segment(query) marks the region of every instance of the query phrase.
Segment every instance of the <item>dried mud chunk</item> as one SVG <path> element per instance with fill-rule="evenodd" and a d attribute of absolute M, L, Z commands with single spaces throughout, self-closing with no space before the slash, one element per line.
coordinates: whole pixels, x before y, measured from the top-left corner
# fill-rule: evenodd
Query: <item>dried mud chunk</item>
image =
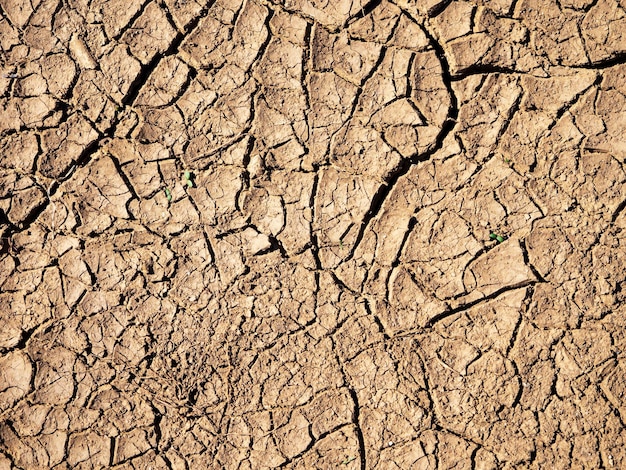
<path fill-rule="evenodd" d="M 626 414 L 626 391 L 623 385 L 626 381 L 626 368 L 622 362 L 619 362 L 616 368 L 605 378 L 601 384 L 601 388 L 613 406 L 619 410 L 620 415 L 623 421 Z"/>
<path fill-rule="evenodd" d="M 317 22 L 312 30 L 311 49 L 311 65 L 314 72 L 323 72 L 332 70 L 333 58 L 333 46 L 337 36 L 333 34 L 326 28 Z"/>
<path fill-rule="evenodd" d="M 116 166 L 111 158 L 106 156 L 99 156 L 89 167 L 89 171 L 85 183 L 87 187 L 85 192 L 79 191 L 87 200 L 89 205 L 95 209 L 103 212 L 113 217 L 127 219 L 129 216 L 127 209 L 127 204 L 132 196 L 118 171 Z"/>
<path fill-rule="evenodd" d="M 559 220 L 546 220 L 545 222 L 535 227 L 528 237 L 526 243 L 530 263 L 535 267 L 541 276 L 553 282 L 561 283 L 571 279 L 571 274 L 567 272 L 566 263 L 575 251 L 566 231 L 560 227 Z"/>
<path fill-rule="evenodd" d="M 84 320 L 80 325 L 80 329 L 86 333 L 92 355 L 101 358 L 112 355 L 117 341 L 127 323 L 125 316 L 125 312 L 118 310 L 114 310 L 101 316 L 95 316 Z"/>
<path fill-rule="evenodd" d="M 53 318 L 58 319 L 63 317 L 66 311 L 65 304 L 61 291 L 62 283 L 58 269 L 54 268 L 48 268 L 43 271 L 42 282 L 32 294 L 27 294 L 25 300 L 25 313 L 21 318 L 21 328 L 25 331 L 32 331 L 40 325 Z M 14 308 L 16 312 L 19 312 L 19 302 Z"/>
<path fill-rule="evenodd" d="M 39 405 L 29 406 L 24 403 L 22 403 L 16 407 L 15 412 L 13 426 L 17 433 L 22 436 L 35 436 L 42 433 L 44 430 L 45 421 L 48 415 L 51 411 L 53 407 L 46 405 Z"/>
<path fill-rule="evenodd" d="M 318 439 L 323 436 L 342 425 L 350 423 L 353 409 L 353 401 L 346 388 L 325 391 L 319 394 L 308 404 L 303 408 L 303 412 L 310 424 L 310 431 L 314 438 Z"/>
<path fill-rule="evenodd" d="M 149 426 L 154 423 L 154 411 L 150 408 L 150 404 L 144 400 L 141 396 L 134 395 L 119 391 L 114 388 L 104 387 L 101 390 L 94 393 L 90 400 L 89 409 L 97 411 L 100 417 L 97 427 L 99 431 L 109 435 L 119 437 L 121 433 L 125 433 L 133 435 L 137 432 L 141 435 L 142 431 L 138 428 Z M 138 436 L 138 442 L 140 442 L 140 436 Z"/>
<path fill-rule="evenodd" d="M 188 30 L 191 22 L 198 17 L 200 12 L 202 11 L 203 5 L 201 2 L 194 0 L 190 1 L 184 0 L 165 0 L 165 4 L 169 12 L 172 16 L 172 19 L 176 27 L 180 31 Z"/>
<path fill-rule="evenodd" d="M 325 160 L 330 143 L 331 136 L 349 119 L 353 101 L 356 97 L 357 87 L 351 83 L 331 72 L 324 72 L 320 73 L 312 72 L 308 77 L 308 88 L 310 92 L 310 110 L 311 116 L 310 120 L 311 126 L 310 149 L 311 155 L 306 163 L 305 168 Z"/>
<path fill-rule="evenodd" d="M 404 268 L 397 268 L 392 271 L 389 281 L 389 299 L 390 307 L 385 308 L 384 304 L 377 304 L 376 312 L 385 326 L 385 330 L 391 334 L 420 327 L 426 326 L 431 319 L 446 311 L 448 307 L 444 301 L 440 300 L 408 270 Z"/>
<path fill-rule="evenodd" d="M 74 33 L 69 43 L 69 50 L 73 58 L 77 62 L 81 69 L 86 70 L 95 69 L 97 65 L 90 51 L 85 43 L 77 33 Z"/>
<path fill-rule="evenodd" d="M 555 349 L 555 364 L 558 369 L 556 384 L 556 389 L 559 396 L 570 396 L 573 390 L 578 388 L 573 382 L 578 377 L 591 373 L 612 356 L 610 333 L 603 331 L 577 329 L 572 331 L 565 335 Z"/>
<path fill-rule="evenodd" d="M 234 279 L 245 271 L 240 251 L 233 250 L 228 264 L 221 261 L 216 261 L 216 265 L 198 269 L 189 262 L 182 264 L 171 277 L 171 283 L 170 294 L 172 299 L 192 312 L 205 309 L 214 295 L 214 291 L 219 281 L 232 283 Z M 218 243 L 216 247 L 216 260 L 220 259 L 220 250 L 224 250 L 223 244 Z"/>
<path fill-rule="evenodd" d="M 578 71 L 571 75 L 544 78 L 534 77 L 527 75 L 522 76 L 520 80 L 520 84 L 524 90 L 524 96 L 521 103 L 522 109 L 531 110 L 543 110 L 553 113 L 557 112 L 576 100 L 581 94 L 592 86 L 597 79 L 598 75 L 595 71 Z"/>
<path fill-rule="evenodd" d="M 440 334 L 463 339 L 480 351 L 487 351 L 492 349 L 505 356 L 521 320 L 521 311 L 527 295 L 527 289 L 518 289 L 504 294 L 493 300 L 479 304 L 464 312 L 455 315 L 436 324 L 435 328 Z"/>
<path fill-rule="evenodd" d="M 44 269 L 19 270 L 19 269 L 12 273 L 12 275 L 8 277 L 2 286 L 3 291 L 12 292 L 21 291 L 25 293 L 32 293 L 38 288 L 42 280 Z M 5 263 L 14 263 L 13 259 L 9 258 L 5 258 Z M 5 264 L 4 268 L 12 270 L 13 266 L 8 266 Z"/>
<path fill-rule="evenodd" d="M 230 53 L 228 59 L 230 62 L 236 64 L 244 70 L 248 70 L 257 59 L 258 55 L 267 39 L 269 32 L 267 26 L 267 19 L 271 16 L 267 7 L 254 1 L 245 2 L 233 29 L 233 42 L 229 42 Z"/>
<path fill-rule="evenodd" d="M 203 231 L 196 229 L 191 229 L 175 237 L 169 242 L 169 246 L 179 257 L 191 262 L 191 264 L 199 268 L 203 267 L 209 264 L 213 261 L 211 255 L 209 247 Z M 157 258 L 156 262 L 161 262 Z"/>
<path fill-rule="evenodd" d="M 10 450 L 14 450 L 12 463 L 23 468 L 52 468 L 56 465 L 61 464 L 64 458 L 67 436 L 65 432 L 51 432 L 36 436 L 22 436 L 16 433 L 8 426 L 4 424 L 0 426 L 0 437 Z M 9 463 L 6 468 L 12 468 Z"/>
<path fill-rule="evenodd" d="M 148 108 L 143 111 L 144 122 L 134 130 L 132 137 L 144 144 L 152 144 L 157 142 L 166 147 L 171 148 L 176 152 L 177 148 L 182 141 L 188 137 L 187 130 L 183 124 L 185 120 L 178 110 L 170 106 L 166 108 Z"/>
<path fill-rule="evenodd" d="M 331 152 L 331 162 L 346 172 L 369 178 L 383 180 L 389 177 L 399 165 L 402 158 L 400 154 L 384 141 L 375 129 L 364 127 L 362 122 L 352 121 L 334 137 Z M 393 141 L 400 141 L 402 151 L 413 153 L 415 147 L 411 145 L 411 141 L 407 144 L 398 135 L 388 131 L 391 135 Z M 414 141 L 416 137 L 414 129 L 410 128 L 406 137 Z"/>
<path fill-rule="evenodd" d="M 608 59 L 626 51 L 626 38 L 623 33 L 626 26 L 626 13 L 620 2 L 612 0 L 602 0 L 592 5 L 582 22 L 581 29 L 582 33 L 589 56 L 592 62 L 596 62 Z"/>
<path fill-rule="evenodd" d="M 268 147 L 275 147 L 285 143 L 294 137 L 294 122 L 288 116 L 272 107 L 270 107 L 265 99 L 259 99 L 256 104 L 256 127 L 258 132 L 262 137 L 263 143 Z M 302 109 L 304 103 L 299 103 L 298 108 Z M 302 99 L 299 95 L 295 101 L 296 103 Z"/>
<path fill-rule="evenodd" d="M 328 359 L 332 346 L 330 338 L 317 341 L 298 332 L 287 339 L 284 335 L 270 351 L 261 353 L 259 358 L 250 371 L 250 375 L 256 383 L 263 384 L 264 395 L 260 397 L 263 404 L 267 408 L 300 406 L 310 401 L 318 392 L 331 388 L 339 388 L 342 384 L 342 378 L 336 361 Z M 280 351 L 282 360 L 276 361 L 276 356 Z M 306 347 L 315 344 L 314 348 Z"/>
<path fill-rule="evenodd" d="M 452 74 L 460 74 L 476 64 L 480 64 L 491 49 L 495 46 L 496 40 L 485 33 L 474 33 L 467 36 L 454 40 L 450 41 L 447 45 L 450 51 L 450 68 Z"/>
<path fill-rule="evenodd" d="M 426 362 L 437 415 L 451 429 L 477 437 L 484 437 L 491 423 L 498 421 L 498 413 L 501 407 L 511 406 L 517 397 L 521 385 L 516 376 L 516 370 L 511 362 L 494 351 L 489 351 L 482 355 L 471 346 L 459 340 L 439 340 L 432 338 L 420 343 L 424 346 L 437 347 L 429 355 L 433 357 Z M 437 341 L 431 345 L 429 341 Z M 464 344 L 464 348 L 459 347 Z"/>
<path fill-rule="evenodd" d="M 4 172 L 0 170 L 0 202 L 7 196 L 8 207 L 4 209 L 7 218 L 10 223 L 20 226 L 27 221 L 32 214 L 44 205 L 47 199 L 46 194 L 36 181 L 27 176 L 23 177 L 18 174 L 12 173 L 3 174 Z"/>
<path fill-rule="evenodd" d="M 338 356 L 344 361 L 349 361 L 366 349 L 383 340 L 383 336 L 380 332 L 378 326 L 370 315 L 368 315 L 362 303 L 360 303 L 355 306 L 356 311 L 352 313 L 349 319 L 332 335 L 335 343 Z"/>
<path fill-rule="evenodd" d="M 410 441 L 397 443 L 390 440 L 381 451 L 377 463 L 377 468 L 388 470 L 399 468 L 415 468 L 417 469 L 435 467 L 442 461 L 437 461 L 431 453 L 429 448 L 425 446 L 421 439 Z M 456 467 L 463 468 L 462 460 L 459 454 L 458 449 L 454 449 L 455 463 Z"/>
<path fill-rule="evenodd" d="M 312 213 L 310 205 L 315 176 L 304 173 L 291 173 L 277 172 L 272 174 L 272 180 L 282 197 L 272 196 L 273 200 L 266 210 L 260 212 L 265 215 L 260 221 L 259 228 L 266 232 L 269 230 L 283 243 L 286 250 L 292 253 L 300 253 L 311 241 L 311 224 Z M 274 217 L 269 217 L 270 211 L 274 211 Z M 261 228 L 266 225 L 266 230 Z M 251 220 L 255 220 L 254 214 Z"/>
<path fill-rule="evenodd" d="M 114 250 L 113 245 L 105 244 L 99 246 L 94 243 L 90 243 L 85 248 L 84 255 L 86 260 L 89 265 L 89 272 L 93 273 L 95 280 L 101 288 L 108 290 L 116 287 L 123 289 L 125 286 L 124 277 L 131 278 L 134 273 L 134 269 L 130 268 L 122 255 Z"/>
<path fill-rule="evenodd" d="M 371 226 L 370 231 L 376 241 L 375 256 L 376 262 L 384 266 L 391 266 L 398 256 L 409 229 L 414 212 L 414 206 L 417 201 L 412 200 L 417 187 L 407 178 L 401 178 L 391 190 L 378 216 Z M 366 257 L 367 253 L 359 249 L 359 255 Z"/>
<path fill-rule="evenodd" d="M 0 375 L 0 410 L 4 411 L 13 406 L 19 400 L 29 393 L 31 388 L 31 382 L 33 371 L 33 367 L 30 359 L 27 354 L 21 351 L 12 351 L 0 358 L 0 371 L 2 371 Z"/>
<path fill-rule="evenodd" d="M 178 58 L 174 56 L 168 56 L 159 62 L 146 83 L 142 88 L 137 98 L 134 103 L 137 106 L 145 106 L 156 107 L 169 105 L 179 94 L 188 79 L 190 68 Z"/>
<path fill-rule="evenodd" d="M 551 64 L 558 65 L 574 66 L 587 64 L 589 61 L 583 41 L 580 34 L 579 24 L 585 13 L 565 8 L 561 9 L 560 3 L 552 0 L 545 1 L 540 4 L 527 0 L 516 3 L 514 17 L 522 19 L 532 32 L 530 36 L 530 44 L 535 49 L 536 53 L 546 54 Z"/>
<path fill-rule="evenodd" d="M 103 87 L 117 104 L 122 103 L 131 86 L 141 69 L 141 63 L 128 53 L 128 46 L 122 45 L 117 45 L 112 51 L 104 56 L 100 59 L 100 66 L 105 79 L 103 83 Z"/>
<path fill-rule="evenodd" d="M 37 369 L 34 380 L 35 393 L 34 398 L 37 402 L 55 405 L 62 405 L 68 403 L 74 395 L 76 386 L 73 373 L 76 360 L 75 354 L 67 349 L 59 346 L 45 351 L 45 356 L 40 354 L 36 359 L 37 365 Z"/>
<path fill-rule="evenodd" d="M 157 54 L 161 54 L 168 48 L 170 44 L 176 36 L 176 31 L 169 22 L 163 10 L 155 3 L 150 3 L 145 9 L 142 14 L 122 36 L 121 41 L 129 45 L 131 54 L 140 60 L 142 64 L 148 64 Z"/>
<path fill-rule="evenodd" d="M 389 39 L 400 17 L 401 10 L 396 6 L 385 0 L 380 3 L 371 13 L 350 24 L 348 30 L 350 37 L 373 42 L 384 43 Z"/>
<path fill-rule="evenodd" d="M 4 136 L 0 141 L 0 168 L 15 169 L 25 172 L 32 171 L 36 157 L 39 152 L 38 145 L 38 138 L 34 133 L 26 132 L 20 132 L 16 134 Z"/>
<path fill-rule="evenodd" d="M 518 287 L 529 284 L 537 280 L 531 269 L 526 265 L 523 252 L 518 242 L 512 240 L 496 247 L 470 264 L 464 274 L 463 279 L 465 289 L 468 294 L 464 302 L 488 296 L 502 289 Z"/>
<path fill-rule="evenodd" d="M 19 45 L 18 33 L 17 29 L 12 25 L 4 18 L 0 19 L 0 47 L 6 51 L 11 50 L 13 46 Z M 0 91 L 3 95 L 5 91 L 5 86 L 8 86 L 9 82 L 9 78 L 3 75 L 0 75 Z"/>
<path fill-rule="evenodd" d="M 582 208 L 589 213 L 603 213 L 611 217 L 624 201 L 624 187 L 626 183 L 626 174 L 622 163 L 611 155 L 602 153 L 601 155 L 587 153 L 583 153 L 579 160 L 579 171 L 585 178 L 584 182 L 574 192 Z"/>
<path fill-rule="evenodd" d="M 283 455 L 290 459 L 302 453 L 308 449 L 313 439 L 309 432 L 310 424 L 300 411 L 292 412 L 288 422 L 281 426 L 275 432 L 278 447 Z"/>
<path fill-rule="evenodd" d="M 536 446 L 534 439 L 538 432 L 539 428 L 538 420 L 532 412 L 518 408 L 510 408 L 506 407 L 502 413 L 503 418 L 495 422 L 489 436 L 485 441 L 486 445 L 493 449 L 496 457 L 501 461 L 511 462 L 512 466 L 518 465 L 519 466 L 529 461 L 536 452 Z"/>
<path fill-rule="evenodd" d="M 308 23 L 304 18 L 279 9 L 274 12 L 270 20 L 270 25 L 271 33 L 281 39 L 297 45 L 304 46 L 306 41 Z"/>
<path fill-rule="evenodd" d="M 250 175 L 256 177 L 260 177 L 263 173 L 266 167 L 274 169 L 297 171 L 304 169 L 304 159 L 307 155 L 306 150 L 296 139 L 292 139 L 273 149 L 266 155 L 263 161 L 259 155 L 252 156 L 248 168 Z"/>
<path fill-rule="evenodd" d="M 129 432 L 122 434 L 116 441 L 115 458 L 112 463 L 119 463 L 144 454 L 154 448 L 156 444 L 156 440 L 153 434 L 148 431 L 140 429 L 134 429 Z"/>
<path fill-rule="evenodd" d="M 356 41 L 351 41 L 346 33 L 334 37 L 332 57 L 333 57 L 332 68 L 335 73 L 345 79 L 358 86 L 362 85 L 366 77 L 370 76 L 381 55 L 382 47 L 375 43 Z"/>
<path fill-rule="evenodd" d="M 612 438 L 618 438 L 614 430 L 622 427 L 619 423 L 616 427 L 614 415 L 605 399 L 597 388 L 591 385 L 579 398 L 553 400 L 544 413 L 539 414 L 539 420 L 545 435 L 551 437 L 554 443 L 550 448 L 542 449 L 541 458 L 549 461 L 561 459 L 566 462 L 572 459 L 572 465 L 584 468 L 594 468 L 600 465 L 600 453 L 598 447 L 598 435 L 594 430 L 600 428 L 604 430 L 603 434 L 613 434 Z"/>
<path fill-rule="evenodd" d="M 359 13 L 364 8 L 365 4 L 364 0 L 347 0 L 329 1 L 325 0 L 321 2 L 314 0 L 278 0 L 277 3 L 284 6 L 287 10 L 296 11 L 306 17 L 312 18 L 323 25 L 333 29 L 336 29 L 345 24 L 351 16 Z"/>
<path fill-rule="evenodd" d="M 358 228 L 362 222 L 374 194 L 380 185 L 377 181 L 369 177 L 351 176 L 332 168 L 323 170 L 321 174 L 316 199 L 314 229 L 318 234 L 320 246 L 320 259 L 323 265 L 330 267 L 335 267 L 341 259 L 347 256 L 356 239 Z"/>
<path fill-rule="evenodd" d="M 179 232 L 184 229 L 184 225 L 170 223 L 171 213 L 168 211 L 169 203 L 165 194 L 162 192 L 150 199 L 133 200 L 129 202 L 128 209 L 130 217 L 134 219 L 138 219 L 142 224 L 156 226 L 166 235 Z M 112 221 L 106 214 L 99 214 L 89 208 L 81 207 L 81 216 L 90 222 L 93 229 L 101 232 L 105 230 Z M 190 206 L 188 201 L 185 205 L 181 205 L 180 207 Z M 98 218 L 98 214 L 104 217 Z"/>
<path fill-rule="evenodd" d="M 473 19 L 476 7 L 472 3 L 465 1 L 452 1 L 445 9 L 442 13 L 433 19 L 433 25 L 439 36 L 444 42 L 448 42 L 452 40 L 466 35 L 471 32 Z"/>
<path fill-rule="evenodd" d="M 17 346 L 22 338 L 22 335 L 25 329 L 23 325 L 24 322 L 22 318 L 15 313 L 27 311 L 24 300 L 24 295 L 19 293 L 4 293 L 0 295 L 0 311 L 3 312 L 2 319 L 4 326 L 0 332 L 0 348 L 4 348 L 8 349 Z M 0 260 L 0 265 L 3 263 Z M 0 281 L 1 286 L 2 281 Z"/>
<path fill-rule="evenodd" d="M 523 90 L 518 83 L 518 79 L 513 76 L 505 75 L 489 75 L 471 101 L 460 108 L 458 121 L 462 123 L 458 133 L 466 149 L 471 149 L 470 156 L 481 162 L 491 153 L 499 141 L 502 130 L 514 116 L 511 114 L 515 111 Z"/>
<path fill-rule="evenodd" d="M 357 430 L 354 425 L 349 425 L 341 428 L 325 436 L 314 444 L 309 451 L 296 459 L 290 466 L 295 469 L 315 469 L 334 468 L 343 464 L 345 468 L 350 469 L 357 468 L 360 463 L 360 450 Z"/>
<path fill-rule="evenodd" d="M 438 214 L 432 209 L 428 208 L 418 213 L 415 226 L 407 238 L 400 261 L 406 265 L 422 289 L 433 293 L 437 299 L 446 299 L 454 297 L 465 292 L 463 274 L 466 266 L 482 248 L 482 244 L 476 239 L 468 223 L 462 217 L 447 209 L 442 214 Z"/>
<path fill-rule="evenodd" d="M 104 28 L 107 36 L 112 39 L 117 38 L 123 30 L 129 27 L 132 19 L 140 12 L 142 5 L 142 0 L 131 0 L 127 1 L 123 0 L 97 0 L 96 4 L 98 8 L 93 9 L 101 12 L 101 17 L 104 21 Z"/>
<path fill-rule="evenodd" d="M 14 90 L 16 96 L 23 98 L 40 96 L 47 93 L 48 89 L 46 81 L 42 76 L 39 64 L 36 65 L 38 66 L 30 68 L 29 73 L 24 73 L 25 76 L 18 81 Z"/>
<path fill-rule="evenodd" d="M 76 68 L 72 60 L 66 54 L 55 54 L 46 57 L 42 62 L 42 75 L 46 81 L 48 90 L 52 95 L 59 98 L 64 98 L 75 78 L 76 72 Z"/>
<path fill-rule="evenodd" d="M 240 275 L 244 273 L 246 269 L 241 251 L 241 244 L 239 238 L 235 236 L 229 236 L 217 241 L 215 245 L 216 264 L 218 268 L 223 285 L 230 285 Z"/>
<path fill-rule="evenodd" d="M 74 468 L 80 469 L 95 468 L 104 468 L 110 464 L 110 451 L 111 441 L 109 437 L 99 435 L 98 433 L 92 431 L 88 431 L 84 433 L 74 434 L 69 437 L 68 446 L 67 462 Z"/>
<path fill-rule="evenodd" d="M 244 242 L 244 253 L 247 255 L 256 255 L 268 250 L 271 248 L 272 244 L 268 236 L 255 230 L 251 228 L 247 228 L 242 234 L 242 239 Z"/>
<path fill-rule="evenodd" d="M 223 66 L 227 59 L 222 49 L 226 47 L 225 45 L 229 40 L 230 33 L 229 28 L 225 28 L 222 22 L 218 19 L 210 16 L 201 19 L 198 27 L 185 39 L 181 45 L 181 56 L 186 62 L 190 62 L 194 67 L 215 68 Z"/>
<path fill-rule="evenodd" d="M 250 125 L 250 121 L 253 117 L 253 96 L 257 88 L 256 80 L 248 80 L 235 87 L 232 92 L 228 91 L 212 105 L 193 118 L 187 117 L 179 119 L 178 115 L 173 116 L 171 107 L 160 115 L 153 111 L 155 117 L 159 117 L 158 121 L 150 117 L 150 121 L 156 121 L 153 125 L 155 135 L 143 136 L 144 129 L 140 132 L 140 136 L 156 141 L 164 138 L 159 135 L 164 133 L 168 137 L 163 141 L 170 146 L 169 141 L 183 137 L 188 132 L 192 138 L 201 135 L 205 135 L 207 140 L 202 151 L 204 155 L 212 154 L 237 142 Z M 190 125 L 185 130 L 180 124 L 191 119 Z M 170 136 L 173 130 L 177 130 L 179 134 Z M 178 121 L 174 125 L 173 120 Z M 147 116 L 145 121 L 149 121 Z"/>
<path fill-rule="evenodd" d="M 117 340 L 113 358 L 117 362 L 127 367 L 135 367 L 142 362 L 147 354 L 148 333 L 145 326 L 139 327 L 129 326 Z"/>
<path fill-rule="evenodd" d="M 55 119 L 53 114 L 56 108 L 57 104 L 56 100 L 48 94 L 44 94 L 37 97 L 28 97 L 15 102 L 19 113 L 19 119 L 22 125 L 28 127 L 44 127 L 47 123 L 47 118 Z"/>
<path fill-rule="evenodd" d="M 392 359 L 386 352 L 381 351 L 381 347 L 377 346 L 362 353 L 354 359 L 346 364 L 346 371 L 357 393 L 360 408 L 359 422 L 367 448 L 371 450 L 372 461 L 377 461 L 377 451 L 387 446 L 389 442 L 398 443 L 407 441 L 427 425 L 427 411 L 418 398 L 397 389 L 402 386 L 398 376 L 393 370 Z"/>
<path fill-rule="evenodd" d="M 301 90 L 303 50 L 301 46 L 279 38 L 272 38 L 269 42 L 265 53 L 261 59 L 258 66 L 255 71 L 255 77 L 268 87 L 276 87 L 280 89 L 292 89 Z M 295 106 L 295 102 L 289 104 Z"/>
<path fill-rule="evenodd" d="M 4 133 L 9 130 L 18 131 L 22 124 L 20 117 L 20 110 L 16 101 L 11 101 L 4 99 L 0 99 L 0 108 L 2 111 L 2 116 L 3 118 L 0 122 L 0 132 Z"/>
<path fill-rule="evenodd" d="M 128 178 L 138 196 L 140 197 L 147 198 L 155 194 L 162 185 L 159 163 L 160 160 L 164 160 L 170 158 L 169 150 L 157 143 L 148 145 L 136 144 L 126 140 L 117 139 L 112 142 L 108 148 L 110 152 L 120 163 L 121 169 Z"/>
<path fill-rule="evenodd" d="M 608 306 L 619 305 L 623 304 L 623 289 L 625 278 L 619 273 L 623 273 L 626 269 L 624 265 L 625 256 L 624 249 L 624 239 L 615 232 L 607 234 L 601 245 L 594 248 L 592 253 L 594 266 L 600 266 L 594 273 L 592 281 L 595 288 L 596 292 L 602 303 Z"/>
<path fill-rule="evenodd" d="M 109 95 L 109 91 L 107 81 L 102 72 L 95 70 L 87 70 L 80 74 L 74 87 L 70 103 L 82 112 L 84 116 L 94 123 L 99 131 L 103 132 L 110 128 L 119 106 Z M 117 103 L 122 99 L 121 95 L 117 94 Z"/>
<path fill-rule="evenodd" d="M 243 188 L 243 170 L 234 166 L 224 165 L 216 165 L 208 171 L 199 173 L 196 179 L 198 188 L 193 195 L 194 202 L 199 212 L 202 221 L 216 227 L 220 232 L 224 232 L 243 227 L 246 220 L 238 209 L 240 203 L 238 199 Z"/>
<path fill-rule="evenodd" d="M 4 0 L 2 3 L 2 8 L 6 13 L 12 24 L 21 29 L 26 25 L 33 12 L 33 6 L 31 2 L 25 3 L 19 0 Z"/>
<path fill-rule="evenodd" d="M 252 468 L 258 468 L 263 466 L 267 466 L 271 468 L 276 468 L 283 465 L 287 459 L 279 450 L 277 440 L 272 437 L 272 430 L 273 424 L 270 417 L 270 413 L 266 412 L 253 414 L 248 420 L 253 430 L 255 430 L 252 435 L 252 444 L 249 452 L 248 459 Z"/>
<path fill-rule="evenodd" d="M 449 93 L 442 79 L 443 73 L 439 59 L 435 53 L 431 51 L 427 51 L 416 54 L 412 70 L 413 76 L 412 99 L 429 124 L 438 127 L 442 126 L 448 115 L 451 102 Z"/>
<path fill-rule="evenodd" d="M 573 294 L 576 290 L 575 281 L 569 281 L 560 286 L 556 286 L 551 284 L 541 284 L 536 286 L 533 295 L 533 301 L 530 306 L 529 314 L 536 325 L 545 328 L 558 328 L 569 329 L 574 328 L 579 324 L 582 312 L 576 306 L 573 300 Z"/>
<path fill-rule="evenodd" d="M 42 148 L 44 152 L 38 163 L 39 170 L 46 176 L 52 178 L 57 179 L 66 174 L 71 170 L 72 166 L 81 156 L 87 147 L 91 145 L 98 137 L 98 133 L 84 117 L 77 113 L 72 115 L 56 129 L 45 130 L 42 134 Z"/>

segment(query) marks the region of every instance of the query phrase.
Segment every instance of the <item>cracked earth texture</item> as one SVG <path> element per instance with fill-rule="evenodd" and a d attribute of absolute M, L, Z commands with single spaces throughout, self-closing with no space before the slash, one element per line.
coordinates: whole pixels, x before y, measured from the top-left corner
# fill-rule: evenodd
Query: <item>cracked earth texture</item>
<path fill-rule="evenodd" d="M 375 0 L 0 0 L 0 469 L 79 469 L 326 468 L 367 469 L 626 468 L 626 2 L 622 0 Z"/>

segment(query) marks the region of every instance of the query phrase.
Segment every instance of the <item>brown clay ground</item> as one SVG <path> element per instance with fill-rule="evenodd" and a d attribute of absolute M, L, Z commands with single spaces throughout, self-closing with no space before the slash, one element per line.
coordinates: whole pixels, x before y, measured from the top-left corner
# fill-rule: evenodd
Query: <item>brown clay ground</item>
<path fill-rule="evenodd" d="M 0 237 L 0 469 L 408 468 L 626 468 L 626 1 L 620 0 L 351 1 L 343 0 L 0 0 Z M 507 237 L 502 244 L 490 239 L 490 232 Z M 193 188 L 185 184 L 184 171 L 192 172 Z"/>

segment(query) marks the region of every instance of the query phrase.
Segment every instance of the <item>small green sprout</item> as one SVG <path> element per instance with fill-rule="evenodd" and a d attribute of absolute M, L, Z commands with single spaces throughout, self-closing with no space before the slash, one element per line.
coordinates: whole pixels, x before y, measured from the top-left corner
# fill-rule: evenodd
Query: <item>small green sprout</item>
<path fill-rule="evenodd" d="M 193 188 L 194 186 L 194 181 L 193 181 L 195 177 L 193 173 L 189 171 L 185 171 L 183 177 L 184 182 L 189 188 Z"/>
<path fill-rule="evenodd" d="M 504 242 L 506 238 L 504 236 L 491 232 L 489 236 L 489 237 L 491 240 L 495 240 L 499 243 L 500 243 Z"/>
<path fill-rule="evenodd" d="M 172 196 L 171 192 L 169 188 L 165 188 L 164 193 L 165 191 L 165 195 L 168 201 L 171 202 L 172 200 Z"/>
<path fill-rule="evenodd" d="M 355 460 L 356 460 L 356 458 L 355 456 L 349 457 L 351 456 L 346 456 L 345 460 L 340 464 L 345 465 L 346 465 L 351 462 Z"/>

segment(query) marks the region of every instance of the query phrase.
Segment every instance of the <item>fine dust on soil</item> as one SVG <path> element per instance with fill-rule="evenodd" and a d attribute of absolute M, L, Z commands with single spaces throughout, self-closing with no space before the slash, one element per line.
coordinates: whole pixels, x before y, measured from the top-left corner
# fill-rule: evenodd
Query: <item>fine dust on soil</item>
<path fill-rule="evenodd" d="M 0 2 L 0 469 L 135 469 L 272 468 L 367 469 L 626 468 L 626 2 L 622 0 L 394 0 L 8 0 Z"/>

